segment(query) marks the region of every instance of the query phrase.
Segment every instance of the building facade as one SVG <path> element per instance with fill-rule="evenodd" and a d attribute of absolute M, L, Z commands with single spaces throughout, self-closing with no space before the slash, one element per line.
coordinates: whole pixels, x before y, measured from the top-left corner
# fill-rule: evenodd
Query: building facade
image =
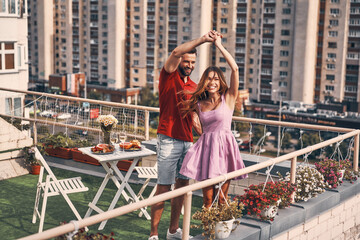
<path fill-rule="evenodd" d="M 240 89 L 249 89 L 250 99 L 257 102 L 278 102 L 282 100 L 292 100 L 313 103 L 331 100 L 341 102 L 358 103 L 360 95 L 358 91 L 359 79 L 359 0 L 314 0 L 310 1 L 294 0 L 128 0 L 119 1 L 113 0 L 72 0 L 34 1 L 29 0 L 29 22 L 31 75 L 39 79 L 43 78 L 47 79 L 49 74 L 85 72 L 88 83 L 116 89 L 148 86 L 156 90 L 160 71 L 167 57 L 174 48 L 182 43 L 201 36 L 211 29 L 215 29 L 223 34 L 223 44 L 234 56 L 239 68 Z M 231 72 L 219 51 L 208 43 L 198 47 L 197 67 L 191 77 L 197 82 L 206 67 L 212 65 L 220 66 L 228 80 Z"/>
<path fill-rule="evenodd" d="M 17 1 L 3 0 L 0 6 L 0 82 L 0 86 L 4 88 L 23 90 L 27 90 L 28 86 L 28 73 L 27 56 L 28 52 L 27 39 L 27 17 L 26 4 L 22 1 Z M 13 93 L 2 91 L 0 91 L 0 112 L 9 115 L 23 116 L 22 110 L 24 99 L 23 94 Z"/>

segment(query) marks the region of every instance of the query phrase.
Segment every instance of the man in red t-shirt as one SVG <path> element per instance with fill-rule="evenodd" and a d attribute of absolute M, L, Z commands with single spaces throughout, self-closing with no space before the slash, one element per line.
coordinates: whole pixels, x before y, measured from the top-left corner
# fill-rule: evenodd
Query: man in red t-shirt
<path fill-rule="evenodd" d="M 195 91 L 196 85 L 189 77 L 194 69 L 196 60 L 196 47 L 206 42 L 213 42 L 215 34 L 213 30 L 201 37 L 185 43 L 175 48 L 170 55 L 161 71 L 159 81 L 159 93 L 160 113 L 158 130 L 157 149 L 158 177 L 155 196 L 169 191 L 172 184 L 175 184 L 175 189 L 185 186 L 189 184 L 189 179 L 179 173 L 182 162 L 188 150 L 192 144 L 193 139 L 192 132 L 193 122 L 190 116 L 183 118 L 180 111 L 179 103 L 191 97 L 183 91 Z M 179 227 L 179 219 L 184 198 L 182 196 L 172 199 L 171 204 L 171 219 L 169 228 L 167 232 L 167 239 L 182 239 L 182 231 Z M 149 240 L 158 240 L 158 227 L 164 207 L 164 201 L 151 206 L 151 231 Z M 195 131 L 200 131 L 196 127 Z"/>

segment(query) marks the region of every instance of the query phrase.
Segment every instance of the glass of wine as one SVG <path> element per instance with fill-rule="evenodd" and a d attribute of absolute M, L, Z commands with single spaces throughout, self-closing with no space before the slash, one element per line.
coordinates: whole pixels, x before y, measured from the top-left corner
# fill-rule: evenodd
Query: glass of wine
<path fill-rule="evenodd" d="M 125 142 L 127 138 L 126 134 L 124 132 L 120 132 L 122 133 L 119 133 L 119 139 L 121 143 L 125 143 Z M 124 153 L 124 149 L 123 147 L 123 151 Z"/>
<path fill-rule="evenodd" d="M 119 133 L 115 132 L 111 132 L 110 137 L 110 143 L 111 141 L 112 145 L 116 146 L 114 145 L 117 144 L 119 141 Z"/>

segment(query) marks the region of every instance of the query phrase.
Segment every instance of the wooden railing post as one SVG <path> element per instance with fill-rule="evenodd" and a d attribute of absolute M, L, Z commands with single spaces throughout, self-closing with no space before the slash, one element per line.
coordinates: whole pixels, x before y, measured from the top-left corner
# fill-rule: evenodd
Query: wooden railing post
<path fill-rule="evenodd" d="M 150 120 L 149 115 L 149 111 L 147 110 L 145 110 L 145 124 L 144 122 L 145 126 L 145 140 L 149 140 L 149 122 Z"/>
<path fill-rule="evenodd" d="M 354 171 L 358 171 L 359 157 L 359 132 L 356 136 L 355 134 L 354 149 L 354 156 L 353 165 Z"/>
<path fill-rule="evenodd" d="M 292 158 L 291 162 L 290 177 L 290 183 L 295 184 L 296 178 L 296 168 L 297 158 L 296 156 Z M 292 201 L 290 202 L 294 202 L 295 191 L 292 195 Z"/>
<path fill-rule="evenodd" d="M 34 108 L 33 106 L 34 113 L 34 117 L 35 121 L 33 123 L 33 144 L 36 145 L 37 143 L 37 128 L 36 124 L 37 114 L 37 109 L 36 96 L 34 96 L 34 106 L 33 104 Z"/>
<path fill-rule="evenodd" d="M 187 240 L 189 239 L 190 229 L 190 222 L 191 212 L 192 196 L 192 192 L 188 192 L 185 194 L 184 203 L 184 208 L 183 225 L 183 233 L 182 240 Z"/>

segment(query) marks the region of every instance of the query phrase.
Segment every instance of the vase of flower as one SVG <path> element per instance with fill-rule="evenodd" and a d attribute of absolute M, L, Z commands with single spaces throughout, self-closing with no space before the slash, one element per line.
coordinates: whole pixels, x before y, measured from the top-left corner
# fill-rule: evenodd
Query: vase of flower
<path fill-rule="evenodd" d="M 103 133 L 103 139 L 105 144 L 111 144 L 110 137 L 111 132 L 113 128 L 118 122 L 118 120 L 112 115 L 101 115 L 97 118 L 97 122 L 101 123 L 100 124 L 100 128 Z"/>

